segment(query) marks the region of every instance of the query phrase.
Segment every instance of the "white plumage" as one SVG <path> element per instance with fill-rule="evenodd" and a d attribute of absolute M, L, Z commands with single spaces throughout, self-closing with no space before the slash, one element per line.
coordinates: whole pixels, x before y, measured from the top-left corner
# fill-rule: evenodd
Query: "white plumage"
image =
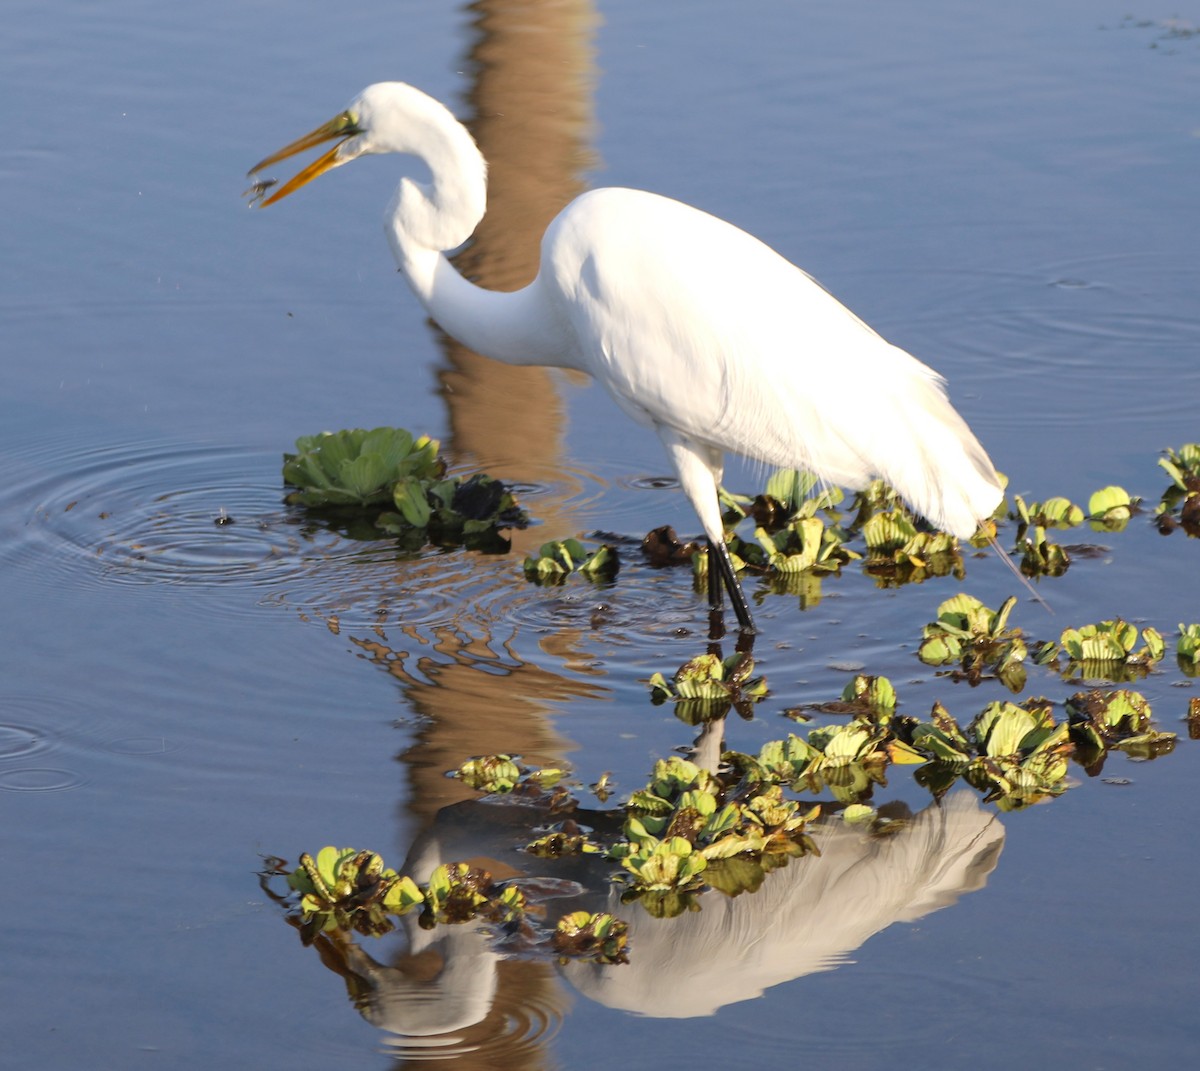
<path fill-rule="evenodd" d="M 333 167 L 367 153 L 408 153 L 422 158 L 432 171 L 430 184 L 403 178 L 387 210 L 386 229 L 397 263 L 431 316 L 455 339 L 477 352 L 511 363 L 553 365 L 586 371 L 603 385 L 627 414 L 656 430 L 703 525 L 714 558 L 743 628 L 753 626 L 724 545 L 717 495 L 726 451 L 775 466 L 806 469 L 828 482 L 859 489 L 877 475 L 892 485 L 917 513 L 959 538 L 969 538 L 1002 499 L 1001 485 L 985 451 L 947 398 L 940 375 L 882 338 L 803 272 L 757 239 L 708 213 L 651 193 L 621 188 L 595 189 L 576 198 L 553 220 L 543 239 L 539 274 L 529 286 L 512 294 L 484 290 L 462 278 L 444 255 L 468 239 L 486 210 L 486 163 L 468 132 L 441 104 L 403 82 L 370 85 L 343 114 L 258 164 L 251 173 L 321 142 L 338 138 L 338 144 L 261 203 L 269 204 Z"/>

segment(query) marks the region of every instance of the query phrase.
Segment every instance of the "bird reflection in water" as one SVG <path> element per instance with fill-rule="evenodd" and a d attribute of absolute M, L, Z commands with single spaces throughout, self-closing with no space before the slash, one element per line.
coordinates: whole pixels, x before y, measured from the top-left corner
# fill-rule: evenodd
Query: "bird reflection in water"
<path fill-rule="evenodd" d="M 620 889 L 607 880 L 608 865 L 594 856 L 545 861 L 511 849 L 531 820 L 527 806 L 466 802 L 447 807 L 412 848 L 400 871 L 423 883 L 438 864 L 471 857 L 503 872 L 519 868 L 532 884 L 562 889 L 564 896 L 547 901 L 550 915 L 572 910 L 609 911 L 629 922 L 629 964 L 615 966 L 572 960 L 552 967 L 580 995 L 605 1006 L 660 1018 L 708 1017 L 727 1005 L 760 996 L 766 989 L 841 965 L 870 937 L 896 922 L 911 922 L 955 903 L 960 896 L 981 889 L 997 863 L 1005 839 L 1003 825 L 966 790 L 892 821 L 882 834 L 829 815 L 808 827 L 819 851 L 766 874 L 760 888 L 733 898 L 711 890 L 700 897 L 700 910 L 657 919 L 635 904 L 620 904 Z M 515 1009 L 497 1015 L 498 1004 L 511 1002 L 502 985 L 505 962 L 491 935 L 471 925 L 440 925 L 424 931 L 410 914 L 403 919 L 407 948 L 383 964 L 364 951 L 353 938 L 324 939 L 323 962 L 343 976 L 358 1012 L 386 1034 L 394 1051 L 460 1050 L 464 1047 L 503 1045 Z M 550 1022 L 528 1007 L 517 1017 Z M 580 814 L 581 823 L 605 820 Z"/>

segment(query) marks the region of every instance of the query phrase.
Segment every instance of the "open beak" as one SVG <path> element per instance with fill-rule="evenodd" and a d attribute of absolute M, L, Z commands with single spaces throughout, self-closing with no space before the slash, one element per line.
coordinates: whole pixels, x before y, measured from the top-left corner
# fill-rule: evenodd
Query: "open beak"
<path fill-rule="evenodd" d="M 275 184 L 273 180 L 257 180 L 248 192 L 254 205 L 265 207 L 281 199 L 326 172 L 352 159 L 355 154 L 340 155 L 341 147 L 347 139 L 360 132 L 355 117 L 347 111 L 260 161 L 248 173 L 248 177 L 253 178 L 266 167 L 334 139 L 339 143 L 312 162 L 267 197 L 267 191 Z"/>

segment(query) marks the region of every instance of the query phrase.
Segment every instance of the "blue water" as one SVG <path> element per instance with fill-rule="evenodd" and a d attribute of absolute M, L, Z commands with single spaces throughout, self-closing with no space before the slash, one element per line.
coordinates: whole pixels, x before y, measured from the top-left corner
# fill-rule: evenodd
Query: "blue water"
<path fill-rule="evenodd" d="M 433 330 L 395 272 L 378 223 L 399 166 L 386 158 L 342 169 L 263 213 L 241 200 L 249 165 L 340 110 L 363 85 L 387 77 L 414 82 L 471 121 L 492 162 L 495 229 L 478 246 L 495 286 L 526 272 L 542 219 L 579 188 L 617 183 L 665 192 L 736 222 L 809 270 L 867 321 L 947 375 L 954 400 L 1020 494 L 1080 499 L 1113 482 L 1154 503 L 1165 486 L 1158 452 L 1200 438 L 1200 281 L 1195 196 L 1200 10 L 1108 10 L 1089 2 L 892 4 L 534 3 L 282 5 L 14 2 L 0 44 L 0 91 L 8 117 L 0 164 L 5 219 L 0 260 L 0 559 L 6 622 L 0 649 L 0 847 L 10 895 L 0 948 L 0 1032 L 12 1067 L 390 1066 L 426 1052 L 369 1023 L 257 886 L 262 854 L 294 857 L 329 842 L 375 848 L 397 866 L 460 790 L 441 774 L 474 753 L 504 749 L 630 789 L 692 732 L 646 698 L 644 679 L 702 649 L 704 608 L 685 575 L 628 564 L 611 590 L 527 586 L 515 558 L 428 551 L 414 560 L 300 525 L 281 503 L 278 460 L 299 434 L 392 423 L 438 436 L 452 457 L 529 483 L 528 507 L 543 522 L 519 542 L 604 530 L 634 537 L 661 523 L 696 532 L 654 436 L 630 425 L 600 391 L 565 377 L 489 378 Z M 1194 689 L 1169 659 L 1140 686 L 1180 745 L 1153 764 L 1119 757 L 1051 803 L 991 820 L 1004 848 L 980 888 L 844 946 L 838 968 L 769 984 L 761 997 L 668 1019 L 646 998 L 632 1008 L 542 961 L 492 959 L 487 944 L 440 949 L 497 986 L 458 1029 L 461 1066 L 588 1068 L 668 1060 L 781 1068 L 822 1056 L 845 1068 L 1177 1065 L 1192 1048 L 1196 873 L 1189 802 L 1198 760 L 1182 719 Z M 852 665 L 892 676 L 909 713 L 940 699 L 967 716 L 1003 690 L 945 683 L 912 658 L 922 625 L 959 586 L 949 579 L 884 593 L 852 569 L 809 611 L 783 595 L 762 600 L 757 654 L 774 692 L 752 721 L 729 725 L 729 744 L 748 751 L 794 727 L 780 710 L 837 696 Z M 1156 535 L 1142 517 L 1121 535 L 1072 534 L 1108 548 L 1044 587 L 1054 617 L 1024 601 L 1017 622 L 1036 638 L 1118 614 L 1171 631 L 1200 607 L 1196 541 Z M 965 587 L 995 606 L 1013 587 L 1002 566 L 971 560 Z M 898 769 L 886 796 L 920 810 L 928 802 Z M 1032 670 L 1029 694 L 1069 694 L 1054 675 Z M 727 483 L 749 490 L 759 474 L 733 465 Z M 364 950 L 395 966 L 404 955 L 387 942 Z M 898 866 L 886 864 L 880 887 L 899 888 Z"/>

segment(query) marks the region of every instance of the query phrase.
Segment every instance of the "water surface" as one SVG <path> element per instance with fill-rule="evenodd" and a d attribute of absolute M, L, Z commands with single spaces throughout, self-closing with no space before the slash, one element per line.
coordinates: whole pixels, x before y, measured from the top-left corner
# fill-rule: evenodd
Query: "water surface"
<path fill-rule="evenodd" d="M 7 625 L 0 651 L 0 845 L 18 890 L 4 938 L 0 1025 L 19 1067 L 394 1066 L 437 1054 L 470 1066 L 590 1068 L 678 1060 L 781 1068 L 814 1056 L 857 1068 L 893 1068 L 901 1051 L 931 1067 L 1170 1065 L 1191 1051 L 1196 939 L 1189 794 L 1198 770 L 1183 718 L 1193 687 L 1171 664 L 1142 683 L 1161 727 L 1183 734 L 1173 755 L 1140 765 L 1117 756 L 1058 800 L 1015 815 L 961 804 L 969 835 L 945 886 L 890 856 L 862 866 L 877 882 L 835 949 L 801 937 L 830 906 L 801 888 L 768 891 L 798 945 L 786 964 L 693 998 L 682 981 L 656 1001 L 654 972 L 622 975 L 499 955 L 477 932 L 401 937 L 339 953 L 361 974 L 406 984 L 390 1020 L 301 944 L 255 879 L 265 853 L 293 858 L 328 843 L 370 846 L 398 865 L 435 837 L 473 836 L 511 866 L 511 829 L 447 810 L 471 794 L 443 774 L 472 754 L 511 750 L 532 763 L 569 763 L 584 786 L 608 771 L 624 792 L 694 733 L 647 699 L 643 680 L 703 648 L 703 603 L 684 574 L 628 563 L 613 588 L 535 589 L 521 578 L 519 555 L 545 538 L 603 530 L 631 540 L 660 523 L 696 531 L 654 436 L 630 426 L 599 390 L 555 372 L 498 369 L 433 331 L 395 273 L 377 222 L 400 165 L 376 159 L 341 170 L 267 212 L 249 213 L 240 198 L 248 165 L 337 112 L 366 83 L 399 77 L 438 95 L 469 123 L 491 161 L 491 211 L 461 266 L 493 287 L 514 288 L 533 273 L 540 229 L 571 196 L 598 183 L 634 185 L 677 196 L 748 228 L 810 271 L 879 330 L 937 367 L 1014 490 L 1036 500 L 1119 483 L 1154 503 L 1164 486 L 1158 451 L 1196 439 L 1200 368 L 1195 177 L 1198 18 L 1061 0 L 996 6 L 659 3 L 344 4 L 325 12 L 278 5 L 116 3 L 17 4 L 6 21 L 0 82 L 11 120 L 0 163 L 6 218 L 0 292 L 4 387 L 0 395 L 0 555 Z M 454 461 L 521 482 L 538 521 L 505 557 L 346 540 L 282 505 L 278 461 L 296 437 L 326 428 L 397 424 L 440 437 Z M 730 723 L 728 744 L 747 751 L 794 728 L 782 709 L 836 697 L 853 666 L 891 676 L 911 713 L 939 699 L 967 713 L 1006 693 L 943 682 L 913 658 L 921 627 L 959 586 L 947 579 L 887 592 L 851 569 L 813 606 L 756 591 L 760 663 L 774 690 L 753 721 Z M 1171 631 L 1200 607 L 1195 540 L 1160 537 L 1141 519 L 1045 589 L 1056 615 L 1023 602 L 1018 622 L 1036 637 L 1118 614 Z M 1013 589 L 1001 564 L 970 560 L 965 587 L 994 606 Z M 948 823 L 898 770 L 882 799 Z M 696 930 L 673 941 L 723 963 L 717 941 Z M 746 911 L 744 949 L 784 940 L 783 931 L 753 930 Z M 643 921 L 633 950 L 654 965 L 657 937 Z M 1069 692 L 1055 676 L 1033 672 L 1028 694 Z M 759 474 L 734 465 L 728 483 L 749 490 Z"/>

